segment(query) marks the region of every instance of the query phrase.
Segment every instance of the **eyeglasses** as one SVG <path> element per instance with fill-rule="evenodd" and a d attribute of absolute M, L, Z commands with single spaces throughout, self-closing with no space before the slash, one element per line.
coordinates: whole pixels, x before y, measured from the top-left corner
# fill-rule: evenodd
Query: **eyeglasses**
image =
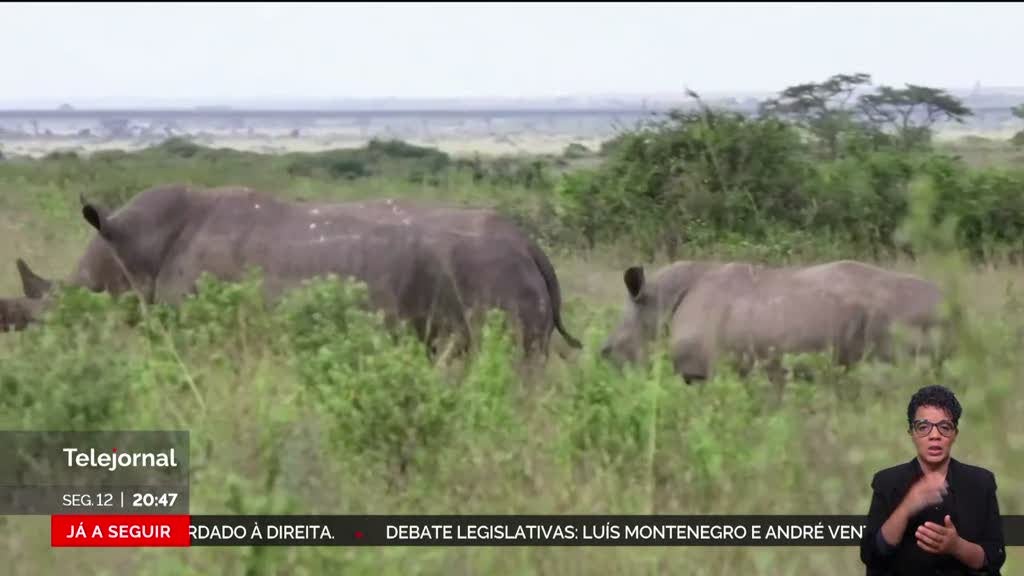
<path fill-rule="evenodd" d="M 945 437 L 949 437 L 953 435 L 957 429 L 955 424 L 947 420 L 934 423 L 927 420 L 918 420 L 913 423 L 912 428 L 916 436 L 921 437 L 927 436 L 931 433 L 933 426 L 938 428 L 941 435 Z"/>

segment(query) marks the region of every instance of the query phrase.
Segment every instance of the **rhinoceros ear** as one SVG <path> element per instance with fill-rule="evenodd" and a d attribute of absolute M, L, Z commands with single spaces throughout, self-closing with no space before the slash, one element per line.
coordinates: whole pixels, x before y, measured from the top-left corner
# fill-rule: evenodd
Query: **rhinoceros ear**
<path fill-rule="evenodd" d="M 640 296 L 645 281 L 644 276 L 644 270 L 642 266 L 635 266 L 627 269 L 624 274 L 624 281 L 631 298 L 635 300 Z"/>
<path fill-rule="evenodd" d="M 97 230 L 102 237 L 109 239 L 110 232 L 106 216 L 102 210 L 90 203 L 87 202 L 83 204 L 82 211 L 83 216 L 87 222 Z"/>
<path fill-rule="evenodd" d="M 19 274 L 21 278 L 24 293 L 27 298 L 32 299 L 38 299 L 42 297 L 51 290 L 53 283 L 37 275 L 32 271 L 24 260 L 18 258 L 16 262 Z"/>

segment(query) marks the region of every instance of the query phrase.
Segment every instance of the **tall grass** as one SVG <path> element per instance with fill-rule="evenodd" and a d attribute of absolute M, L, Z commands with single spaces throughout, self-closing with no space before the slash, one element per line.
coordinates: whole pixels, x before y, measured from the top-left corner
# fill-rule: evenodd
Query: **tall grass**
<path fill-rule="evenodd" d="M 904 421 L 906 402 L 917 387 L 936 382 L 953 387 L 965 407 L 956 457 L 991 468 L 999 478 L 1001 508 L 1008 514 L 1024 509 L 1021 463 L 1024 459 L 1024 427 L 1017 416 L 1024 407 L 1017 330 L 1024 326 L 1019 312 L 1004 306 L 1002 320 L 968 323 L 964 335 L 969 344 L 937 373 L 924 366 L 863 365 L 845 375 L 823 364 L 810 380 L 792 380 L 781 391 L 761 376 L 740 379 L 726 371 L 704 385 L 686 386 L 674 377 L 664 356 L 620 374 L 598 358 L 599 321 L 576 315 L 573 321 L 586 327 L 586 346 L 578 357 L 524 367 L 500 316 L 491 316 L 478 353 L 455 364 L 435 365 L 410 334 L 386 332 L 378 316 L 362 308 L 360 286 L 323 282 L 311 285 L 275 308 L 263 306 L 256 279 L 240 284 L 204 283 L 196 297 L 178 310 L 156 308 L 141 318 L 133 302 L 69 289 L 44 325 L 5 337 L 0 352 L 0 427 L 8 429 L 189 429 L 192 441 L 191 510 L 203 514 L 441 514 L 604 514 L 861 514 L 867 511 L 871 473 L 913 456 Z M 799 573 L 831 566 L 840 574 L 859 570 L 855 550 L 736 549 L 730 552 L 694 549 L 630 550 L 459 549 L 106 551 L 25 549 L 46 540 L 46 523 L 14 517 L 0 527 L 0 549 L 19 573 L 46 573 L 74 563 L 120 573 L 129 561 L 142 573 L 317 573 L 334 565 L 400 572 L 481 571 L 607 573 L 639 564 L 660 571 Z"/>

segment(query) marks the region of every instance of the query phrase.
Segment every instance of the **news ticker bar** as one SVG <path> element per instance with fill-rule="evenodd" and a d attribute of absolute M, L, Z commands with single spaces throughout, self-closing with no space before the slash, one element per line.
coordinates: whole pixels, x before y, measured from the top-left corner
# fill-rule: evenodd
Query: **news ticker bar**
<path fill-rule="evenodd" d="M 818 515 L 788 516 L 488 516 L 477 515 L 443 516 L 321 515 L 317 516 L 121 515 L 111 516 L 61 515 L 51 516 L 51 545 L 55 547 L 104 546 L 831 546 L 859 546 L 865 531 L 865 516 Z M 1005 546 L 1024 546 L 1024 516 L 1002 516 Z"/>

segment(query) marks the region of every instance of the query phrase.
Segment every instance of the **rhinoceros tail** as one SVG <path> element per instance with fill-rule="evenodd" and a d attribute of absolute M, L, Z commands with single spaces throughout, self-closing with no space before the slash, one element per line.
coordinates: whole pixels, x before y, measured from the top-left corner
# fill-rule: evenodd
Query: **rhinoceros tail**
<path fill-rule="evenodd" d="M 554 325 L 565 340 L 572 348 L 582 349 L 582 343 L 568 332 L 562 321 L 560 312 L 561 306 L 561 296 L 559 283 L 553 266 L 547 256 L 533 240 L 527 241 L 531 255 L 544 280 L 551 298 Z"/>

